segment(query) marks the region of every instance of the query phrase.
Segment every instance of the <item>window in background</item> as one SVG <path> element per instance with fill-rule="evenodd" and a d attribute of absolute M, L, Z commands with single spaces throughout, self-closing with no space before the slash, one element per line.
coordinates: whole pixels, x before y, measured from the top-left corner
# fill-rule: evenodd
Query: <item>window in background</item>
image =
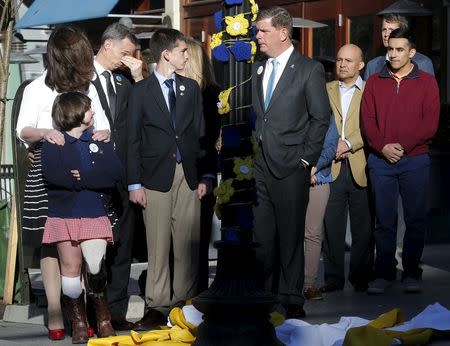
<path fill-rule="evenodd" d="M 357 16 L 350 18 L 350 42 L 360 47 L 363 51 L 366 62 L 372 59 L 375 55 L 373 37 L 374 24 L 373 23 L 373 16 Z"/>
<path fill-rule="evenodd" d="M 327 26 L 322 28 L 313 29 L 313 57 L 318 60 L 329 59 L 334 59 L 336 54 L 336 46 L 335 22 L 334 18 L 329 20 L 320 20 L 321 23 L 327 24 Z"/>

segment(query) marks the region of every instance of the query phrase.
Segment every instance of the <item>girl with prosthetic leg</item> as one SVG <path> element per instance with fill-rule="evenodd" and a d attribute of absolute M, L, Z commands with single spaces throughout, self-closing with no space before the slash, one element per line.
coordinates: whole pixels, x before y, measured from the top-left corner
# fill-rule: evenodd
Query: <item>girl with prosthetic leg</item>
<path fill-rule="evenodd" d="M 48 214 L 43 237 L 43 244 L 56 244 L 60 262 L 63 298 L 72 327 L 72 343 L 86 343 L 88 339 L 88 329 L 84 294 L 81 284 L 81 273 L 83 262 L 86 270 L 85 283 L 93 298 L 97 322 L 97 333 L 99 337 L 106 337 L 115 335 L 105 297 L 106 271 L 104 264 L 107 243 L 112 241 L 112 230 L 104 202 L 108 189 L 112 188 L 122 177 L 122 168 L 119 160 L 115 154 L 112 144 L 92 140 L 93 113 L 91 109 L 91 100 L 80 92 L 68 92 L 56 97 L 52 111 L 53 122 L 61 129 L 66 141 L 63 146 L 45 142 L 42 149 L 42 165 L 43 173 L 48 185 Z"/>

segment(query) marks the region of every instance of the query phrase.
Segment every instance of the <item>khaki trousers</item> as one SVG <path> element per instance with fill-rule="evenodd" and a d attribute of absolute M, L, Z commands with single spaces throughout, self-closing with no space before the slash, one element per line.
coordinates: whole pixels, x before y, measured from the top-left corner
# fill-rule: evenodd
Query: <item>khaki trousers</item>
<path fill-rule="evenodd" d="M 310 186 L 309 195 L 309 201 L 306 214 L 305 227 L 304 254 L 305 252 L 305 266 L 304 270 L 305 274 L 304 287 L 308 288 L 316 285 L 317 274 L 319 265 L 322 241 L 322 234 L 323 230 L 324 216 L 330 193 L 330 188 L 329 184 L 323 184 L 319 185 Z"/>
<path fill-rule="evenodd" d="M 147 206 L 143 213 L 146 229 L 148 256 L 148 268 L 145 294 L 147 306 L 154 308 L 169 306 L 180 301 L 192 298 L 197 294 L 199 259 L 200 227 L 200 201 L 197 196 L 197 192 L 190 189 L 185 179 L 182 164 L 177 164 L 173 183 L 171 189 L 167 192 L 162 192 L 145 189 L 147 198 Z M 171 281 L 169 257 L 171 242 L 173 246 L 173 281 Z"/>

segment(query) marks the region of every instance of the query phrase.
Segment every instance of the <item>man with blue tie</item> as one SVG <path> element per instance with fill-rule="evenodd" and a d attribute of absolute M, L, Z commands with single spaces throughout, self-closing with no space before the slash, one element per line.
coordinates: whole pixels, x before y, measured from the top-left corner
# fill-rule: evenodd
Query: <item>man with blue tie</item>
<path fill-rule="evenodd" d="M 256 124 L 256 139 L 260 147 L 255 162 L 255 176 L 257 191 L 257 204 L 254 211 L 255 221 L 254 240 L 260 244 L 256 254 L 263 270 L 263 275 L 267 288 L 277 295 L 286 312 L 286 318 L 300 318 L 306 316 L 303 309 L 304 251 L 303 246 L 306 209 L 308 202 L 311 167 L 315 166 L 320 154 L 330 118 L 330 108 L 326 90 L 324 69 L 321 64 L 301 55 L 295 51 L 291 41 L 292 31 L 292 17 L 283 7 L 270 7 L 259 11 L 256 21 L 258 32 L 256 36 L 260 50 L 268 59 L 254 64 L 252 70 L 252 102 L 257 115 Z"/>
<path fill-rule="evenodd" d="M 204 177 L 207 171 L 212 172 L 203 163 L 201 153 L 208 151 L 201 147 L 200 140 L 204 135 L 204 121 L 202 111 L 202 100 L 200 88 L 194 80 L 177 75 L 174 71 L 183 69 L 188 59 L 186 40 L 182 33 L 173 29 L 159 29 L 152 37 L 150 45 L 158 61 L 154 73 L 148 78 L 135 84 L 130 94 L 129 105 L 127 178 L 130 200 L 143 208 L 143 215 L 146 228 L 148 253 L 148 270 L 145 297 L 147 309 L 142 319 L 135 324 L 136 330 L 148 330 L 165 323 L 165 318 L 161 311 L 177 303 L 192 298 L 197 294 L 200 226 L 200 199 L 208 192 L 210 183 Z M 173 249 L 173 268 L 169 264 L 171 245 Z"/>

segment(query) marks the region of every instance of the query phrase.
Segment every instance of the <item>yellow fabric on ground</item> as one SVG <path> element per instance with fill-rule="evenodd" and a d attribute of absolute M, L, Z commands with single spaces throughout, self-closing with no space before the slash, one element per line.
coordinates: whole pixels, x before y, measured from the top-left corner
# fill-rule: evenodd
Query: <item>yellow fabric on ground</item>
<path fill-rule="evenodd" d="M 346 334 L 343 345 L 346 346 L 390 346 L 394 343 L 395 339 L 401 340 L 403 345 L 425 345 L 429 343 L 434 331 L 431 329 L 424 328 L 420 329 L 413 329 L 405 332 L 386 330 L 383 328 L 391 328 L 404 322 L 404 315 L 400 309 L 394 309 L 380 316 L 376 319 L 368 324 L 369 325 L 349 329 Z"/>
<path fill-rule="evenodd" d="M 275 327 L 276 327 L 283 324 L 285 321 L 285 317 L 281 314 L 278 312 L 275 311 L 270 313 L 270 318 L 269 322 Z"/>
<path fill-rule="evenodd" d="M 184 346 L 191 345 L 195 340 L 195 336 L 196 326 L 186 320 L 184 315 L 182 309 L 177 307 L 172 309 L 169 314 L 170 323 L 174 326 L 172 327 L 161 326 L 161 329 L 142 333 L 140 333 L 131 330 L 130 335 L 123 335 L 105 338 L 90 339 L 87 346 L 162 346 L 166 345 L 175 346 Z M 281 325 L 285 321 L 284 316 L 277 312 L 272 312 L 270 315 L 270 322 L 275 326 Z"/>
<path fill-rule="evenodd" d="M 403 323 L 404 321 L 404 315 L 402 311 L 398 308 L 395 308 L 388 312 L 381 315 L 376 319 L 367 324 L 369 326 L 380 329 L 392 327 Z"/>
<path fill-rule="evenodd" d="M 159 346 L 169 345 L 172 346 L 182 346 L 191 345 L 195 340 L 195 326 L 188 322 L 186 320 L 181 309 L 179 308 L 175 308 L 170 311 L 169 318 L 174 327 L 140 333 L 131 330 L 130 335 L 117 336 L 105 338 L 89 339 L 88 346 Z"/>

